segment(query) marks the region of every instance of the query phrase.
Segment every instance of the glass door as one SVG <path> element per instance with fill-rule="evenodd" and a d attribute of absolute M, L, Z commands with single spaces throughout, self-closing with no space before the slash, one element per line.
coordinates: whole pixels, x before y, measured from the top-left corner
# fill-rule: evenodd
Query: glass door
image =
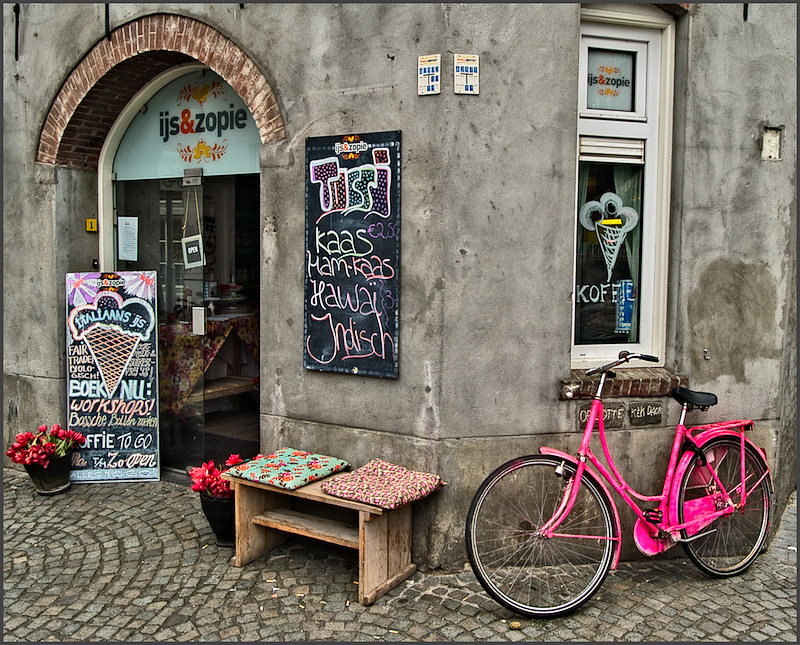
<path fill-rule="evenodd" d="M 118 260 L 118 270 L 157 270 L 158 285 L 159 405 L 160 412 L 159 431 L 162 469 L 184 472 L 204 462 L 205 410 L 206 303 L 204 291 L 210 284 L 206 274 L 207 244 L 205 227 L 203 186 L 199 177 L 192 177 L 188 186 L 182 178 L 116 181 L 116 215 L 137 218 L 138 241 L 136 259 Z"/>

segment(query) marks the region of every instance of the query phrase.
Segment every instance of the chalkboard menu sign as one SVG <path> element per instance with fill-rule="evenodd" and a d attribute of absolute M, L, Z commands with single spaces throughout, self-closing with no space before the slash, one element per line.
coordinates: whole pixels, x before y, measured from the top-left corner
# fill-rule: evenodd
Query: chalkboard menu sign
<path fill-rule="evenodd" d="M 394 378 L 398 375 L 398 328 L 400 208 L 400 131 L 306 138 L 306 216 L 304 363 L 305 369 Z"/>
<path fill-rule="evenodd" d="M 114 480 L 151 481 L 159 479 L 158 434 L 157 342 L 155 327 L 156 271 L 111 273 L 71 273 L 66 276 L 67 298 L 67 380 L 68 428 L 86 435 L 86 443 L 73 455 L 71 481 L 82 482 Z"/>

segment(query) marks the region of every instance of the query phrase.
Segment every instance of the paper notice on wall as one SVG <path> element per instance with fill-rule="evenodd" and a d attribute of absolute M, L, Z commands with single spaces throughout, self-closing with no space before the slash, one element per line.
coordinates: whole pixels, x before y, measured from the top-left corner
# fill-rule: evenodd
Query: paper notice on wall
<path fill-rule="evenodd" d="M 479 56 L 476 54 L 454 54 L 454 93 L 459 94 L 479 94 Z"/>
<path fill-rule="evenodd" d="M 441 54 L 433 54 L 435 55 L 418 56 L 418 95 L 422 95 L 439 94 L 441 90 L 441 84 L 440 80 L 441 72 Z"/>
<path fill-rule="evenodd" d="M 118 231 L 118 260 L 134 261 L 138 260 L 138 217 L 117 217 Z"/>

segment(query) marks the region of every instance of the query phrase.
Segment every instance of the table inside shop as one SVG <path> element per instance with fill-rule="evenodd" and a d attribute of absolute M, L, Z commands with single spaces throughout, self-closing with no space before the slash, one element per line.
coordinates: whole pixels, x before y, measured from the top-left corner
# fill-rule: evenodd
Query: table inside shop
<path fill-rule="evenodd" d="M 254 376 L 242 374 L 243 365 L 251 364 L 254 374 L 258 374 L 259 344 L 259 323 L 257 314 L 225 314 L 206 317 L 206 335 L 194 335 L 190 323 L 159 324 L 159 349 L 161 370 L 159 376 L 160 407 L 179 413 L 185 406 L 254 390 Z M 235 348 L 233 355 L 220 360 L 220 351 L 228 339 L 235 340 L 242 346 Z M 198 388 L 202 376 L 203 388 Z"/>

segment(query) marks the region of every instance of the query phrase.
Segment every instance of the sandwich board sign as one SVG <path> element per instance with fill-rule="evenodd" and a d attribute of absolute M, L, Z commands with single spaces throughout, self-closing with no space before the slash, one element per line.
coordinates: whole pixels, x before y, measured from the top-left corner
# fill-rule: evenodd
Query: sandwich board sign
<path fill-rule="evenodd" d="M 67 367 L 67 428 L 85 435 L 85 444 L 73 453 L 70 480 L 75 482 L 118 481 L 154 481 L 159 479 L 159 418 L 157 376 L 158 372 L 156 318 L 156 271 L 130 271 L 113 273 L 71 273 L 66 275 L 67 309 L 66 351 Z"/>

